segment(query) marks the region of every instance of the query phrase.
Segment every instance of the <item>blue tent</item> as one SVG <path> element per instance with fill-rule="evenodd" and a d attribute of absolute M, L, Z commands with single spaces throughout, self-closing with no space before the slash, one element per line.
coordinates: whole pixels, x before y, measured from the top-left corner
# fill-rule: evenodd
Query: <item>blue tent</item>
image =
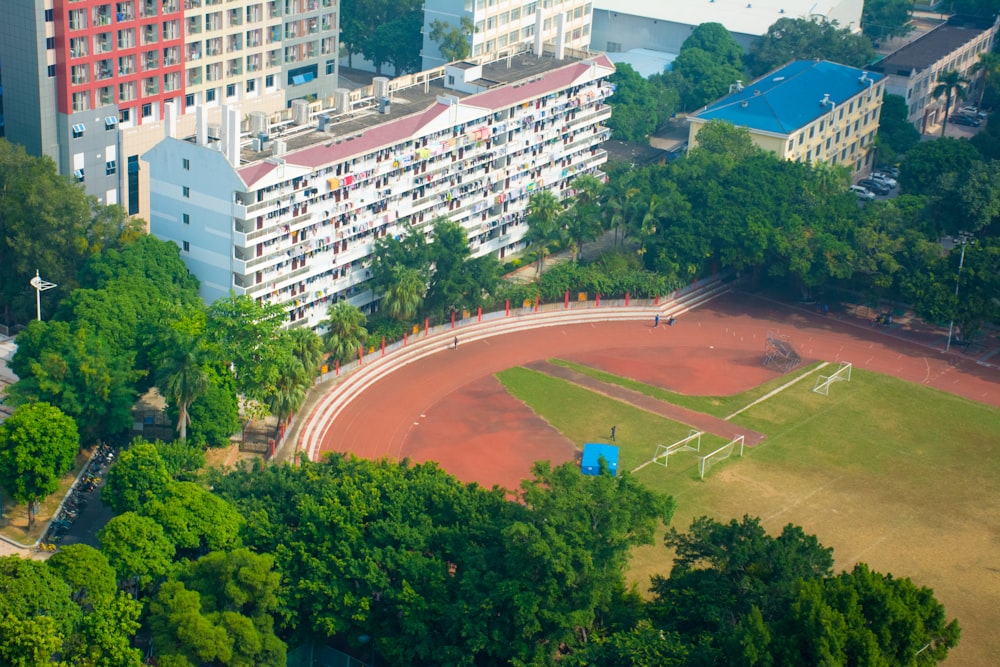
<path fill-rule="evenodd" d="M 597 443 L 588 443 L 584 445 L 581 466 L 581 472 L 585 475 L 597 476 L 600 472 L 600 458 L 603 457 L 606 461 L 609 472 L 616 477 L 619 458 L 619 451 L 617 446 Z"/>

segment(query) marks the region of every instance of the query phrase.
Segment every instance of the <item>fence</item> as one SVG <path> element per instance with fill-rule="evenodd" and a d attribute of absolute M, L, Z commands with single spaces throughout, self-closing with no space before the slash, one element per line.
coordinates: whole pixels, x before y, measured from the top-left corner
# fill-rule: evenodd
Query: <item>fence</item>
<path fill-rule="evenodd" d="M 369 667 L 368 664 L 341 651 L 322 645 L 302 645 L 288 652 L 286 659 L 286 667 Z"/>

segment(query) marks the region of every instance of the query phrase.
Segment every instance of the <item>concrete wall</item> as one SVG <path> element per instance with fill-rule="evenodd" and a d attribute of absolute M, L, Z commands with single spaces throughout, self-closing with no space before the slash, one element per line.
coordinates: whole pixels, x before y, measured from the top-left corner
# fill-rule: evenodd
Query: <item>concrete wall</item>
<path fill-rule="evenodd" d="M 594 51 L 612 51 L 623 52 L 639 48 L 648 49 L 676 54 L 696 26 L 626 14 L 617 11 L 594 9 L 592 33 L 590 47 Z M 733 37 L 746 51 L 757 36 L 738 33 L 732 33 Z"/>

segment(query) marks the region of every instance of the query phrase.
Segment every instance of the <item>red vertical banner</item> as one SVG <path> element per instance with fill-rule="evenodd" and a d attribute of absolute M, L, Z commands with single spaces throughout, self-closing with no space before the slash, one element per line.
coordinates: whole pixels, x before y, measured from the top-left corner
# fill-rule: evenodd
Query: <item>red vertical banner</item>
<path fill-rule="evenodd" d="M 505 302 L 505 317 L 509 317 L 510 313 L 510 301 L 508 298 Z"/>
<path fill-rule="evenodd" d="M 630 297 L 629 293 L 626 293 L 625 298 L 625 306 L 628 307 L 630 302 Z"/>
<path fill-rule="evenodd" d="M 696 276 L 693 280 L 693 288 L 696 289 L 697 289 L 698 285 L 698 281 Z"/>
<path fill-rule="evenodd" d="M 382 336 L 381 341 L 381 356 L 385 357 L 385 338 L 386 337 Z"/>
<path fill-rule="evenodd" d="M 425 337 L 429 335 L 429 317 L 428 317 L 426 318 L 425 319 Z"/>
<path fill-rule="evenodd" d="M 599 307 L 600 305 L 600 294 L 598 293 L 596 294 L 595 307 Z"/>
<path fill-rule="evenodd" d="M 567 309 L 569 308 L 569 290 L 566 290 L 564 298 L 564 308 Z"/>
<path fill-rule="evenodd" d="M 482 306 L 478 307 L 477 318 L 478 322 L 482 322 Z"/>
<path fill-rule="evenodd" d="M 659 305 L 659 297 L 658 295 L 654 297 L 654 305 Z"/>
<path fill-rule="evenodd" d="M 536 294 L 534 308 L 534 312 L 539 312 L 539 296 L 537 295 Z"/>
<path fill-rule="evenodd" d="M 406 346 L 407 342 L 407 334 L 404 330 L 404 334 L 403 343 L 404 347 Z"/>
<path fill-rule="evenodd" d="M 339 359 L 338 359 L 336 360 L 335 361 L 335 376 L 339 376 Z"/>
<path fill-rule="evenodd" d="M 359 344 L 359 351 L 358 349 L 359 355 L 359 365 L 363 365 L 363 346 Z"/>
<path fill-rule="evenodd" d="M 451 316 L 451 328 L 454 329 L 455 327 L 455 311 L 452 311 Z"/>

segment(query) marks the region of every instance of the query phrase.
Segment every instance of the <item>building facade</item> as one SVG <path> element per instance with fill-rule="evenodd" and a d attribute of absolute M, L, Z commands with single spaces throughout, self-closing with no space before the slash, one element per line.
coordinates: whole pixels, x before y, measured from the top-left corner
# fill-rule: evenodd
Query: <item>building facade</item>
<path fill-rule="evenodd" d="M 826 61 L 804 61 L 790 63 L 745 86 L 735 85 L 732 93 L 689 117 L 689 147 L 697 146 L 697 133 L 710 120 L 722 120 L 748 129 L 754 143 L 784 159 L 846 166 L 856 177 L 872 167 L 871 147 L 878 127 L 885 86 L 883 75 Z"/>
<path fill-rule="evenodd" d="M 822 4 L 809 0 L 715 0 L 660 2 L 650 2 L 646 0 L 595 0 L 591 48 L 596 51 L 609 52 L 626 52 L 636 49 L 647 49 L 676 54 L 693 29 L 703 23 L 718 23 L 724 26 L 745 50 L 781 18 L 798 18 L 836 21 L 840 27 L 860 32 L 863 0 L 830 0 Z"/>
<path fill-rule="evenodd" d="M 935 99 L 932 94 L 941 72 L 956 71 L 964 78 L 973 79 L 972 68 L 979 60 L 979 55 L 993 51 L 998 27 L 997 19 L 954 16 L 945 23 L 896 51 L 872 66 L 872 70 L 886 76 L 886 93 L 902 96 L 906 101 L 909 120 L 923 133 L 932 125 L 940 124 L 944 119 L 946 97 Z"/>
<path fill-rule="evenodd" d="M 245 111 L 278 112 L 286 106 L 286 97 L 331 94 L 337 87 L 335 58 L 339 42 L 339 0 L 24 0 L 13 0 L 0 29 L 0 65 L 5 91 L 5 132 L 7 139 L 24 145 L 31 154 L 52 156 L 62 173 L 72 176 L 104 204 L 122 204 L 130 214 L 148 216 L 148 203 L 139 156 L 163 136 L 167 103 L 172 103 L 178 123 L 193 130 L 193 116 L 186 113 L 197 105 L 214 110 L 217 121 L 222 104 L 240 104 Z"/>
<path fill-rule="evenodd" d="M 442 21 L 457 29 L 464 17 L 470 20 L 475 30 L 470 39 L 470 54 L 473 58 L 490 55 L 522 43 L 533 45 L 551 44 L 556 48 L 564 47 L 587 51 L 591 42 L 592 1 L 586 0 L 425 0 L 424 10 L 422 68 L 426 70 L 445 65 L 448 61 L 441 53 L 438 44 L 430 39 L 433 21 Z"/>
<path fill-rule="evenodd" d="M 526 54 L 499 63 L 449 68 L 448 75 L 426 85 L 427 105 L 417 105 L 422 86 L 374 91 L 351 107 L 313 114 L 313 121 L 272 139 L 273 152 L 257 143 L 251 156 L 234 141 L 214 144 L 200 131 L 195 140 L 167 137 L 145 155 L 151 174 L 152 233 L 177 243 L 189 268 L 201 281 L 202 296 L 209 302 L 233 292 L 283 306 L 293 326 L 318 326 L 332 303 L 344 299 L 362 308 L 370 308 L 376 299 L 368 284 L 374 240 L 391 235 L 398 237 L 415 228 L 429 235 L 433 221 L 442 215 L 464 226 L 474 256 L 493 254 L 500 258 L 523 247 L 524 217 L 530 194 L 546 189 L 563 198 L 572 194 L 572 179 L 583 173 L 596 173 L 607 157 L 600 144 L 610 135 L 604 124 L 612 112 L 606 102 L 613 89 L 603 80 L 615 70 L 605 57 L 573 62 Z M 411 103 L 409 110 L 389 101 L 396 90 Z M 237 122 L 238 113 L 230 109 L 230 122 Z M 356 112 L 374 108 L 374 114 Z"/>

